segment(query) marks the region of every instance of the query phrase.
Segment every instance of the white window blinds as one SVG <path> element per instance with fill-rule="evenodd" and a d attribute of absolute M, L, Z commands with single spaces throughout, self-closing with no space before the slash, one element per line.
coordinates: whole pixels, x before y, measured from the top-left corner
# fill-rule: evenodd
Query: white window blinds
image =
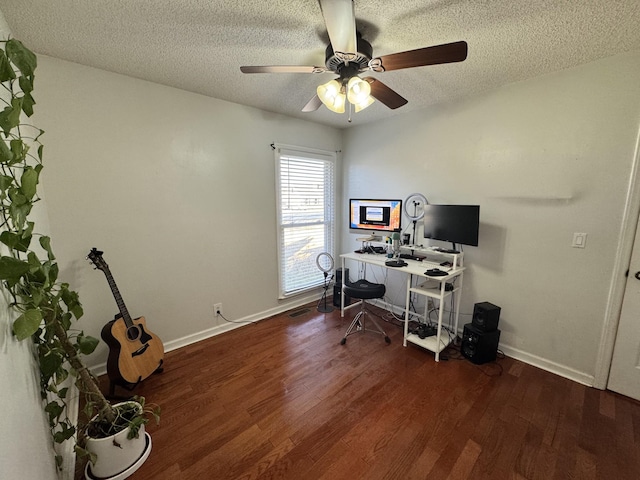
<path fill-rule="evenodd" d="M 280 299 L 323 285 L 324 276 L 316 264 L 317 255 L 326 251 L 334 258 L 335 214 L 335 153 L 285 147 L 276 145 L 275 153 L 276 167 L 279 261 L 279 283 Z"/>

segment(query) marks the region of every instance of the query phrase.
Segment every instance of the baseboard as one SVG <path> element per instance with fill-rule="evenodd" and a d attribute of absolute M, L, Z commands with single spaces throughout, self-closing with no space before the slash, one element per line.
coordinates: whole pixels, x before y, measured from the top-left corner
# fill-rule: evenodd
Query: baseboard
<path fill-rule="evenodd" d="M 543 358 L 500 343 L 499 348 L 505 355 L 541 369 L 576 382 L 590 387 L 594 387 L 594 376 L 551 361 Z"/>
<path fill-rule="evenodd" d="M 321 298 L 321 294 L 315 293 L 302 297 L 298 297 L 284 304 L 238 319 L 236 319 L 231 322 L 220 325 L 164 343 L 164 347 L 165 353 L 181 348 L 246 325 L 249 323 L 257 322 L 292 309 L 298 308 L 311 302 L 316 302 Z M 98 376 L 106 374 L 106 362 L 90 367 L 92 373 Z"/>

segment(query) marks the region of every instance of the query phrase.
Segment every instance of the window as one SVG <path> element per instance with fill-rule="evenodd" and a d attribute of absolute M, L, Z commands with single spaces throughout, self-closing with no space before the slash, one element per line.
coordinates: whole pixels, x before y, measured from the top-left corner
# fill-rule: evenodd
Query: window
<path fill-rule="evenodd" d="M 317 255 L 326 251 L 334 258 L 335 228 L 335 169 L 336 157 L 335 153 L 277 145 L 275 149 L 276 169 L 279 261 L 279 298 L 284 298 L 323 285 L 324 276 L 316 264 Z"/>

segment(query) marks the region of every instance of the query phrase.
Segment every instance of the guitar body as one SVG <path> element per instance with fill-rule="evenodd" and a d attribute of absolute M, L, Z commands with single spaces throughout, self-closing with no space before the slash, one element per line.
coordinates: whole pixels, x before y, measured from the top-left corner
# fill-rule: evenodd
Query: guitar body
<path fill-rule="evenodd" d="M 164 354 L 164 348 L 160 339 L 146 328 L 146 321 L 143 316 L 132 320 L 129 327 L 121 315 L 103 326 L 101 337 L 109 347 L 109 354 L 107 362 L 107 371 L 109 378 L 112 382 L 120 384 L 125 383 L 134 385 L 148 377 L 162 366 Z"/>

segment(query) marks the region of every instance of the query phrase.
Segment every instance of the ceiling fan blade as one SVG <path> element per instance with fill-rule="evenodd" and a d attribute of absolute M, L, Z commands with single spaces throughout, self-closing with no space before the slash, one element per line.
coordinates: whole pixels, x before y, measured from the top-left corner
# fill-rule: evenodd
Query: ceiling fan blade
<path fill-rule="evenodd" d="M 326 67 L 308 66 L 241 66 L 240 69 L 242 73 L 322 73 L 326 71 Z"/>
<path fill-rule="evenodd" d="M 353 0 L 319 0 L 327 31 L 334 52 L 353 54 L 357 53 L 356 27 Z"/>
<path fill-rule="evenodd" d="M 422 66 L 440 64 L 458 62 L 465 60 L 467 56 L 468 47 L 466 41 L 460 41 L 451 43 L 428 47 L 382 56 L 376 59 L 372 59 L 370 64 L 375 72 L 376 70 L 376 63 L 377 61 L 384 71 L 388 71 Z"/>
<path fill-rule="evenodd" d="M 317 94 L 305 105 L 305 106 L 302 110 L 302 112 L 310 112 L 315 111 L 322 105 L 322 101 L 320 99 Z"/>
<path fill-rule="evenodd" d="M 369 83 L 371 87 L 371 96 L 373 97 L 391 109 L 396 109 L 408 103 L 406 99 L 390 88 L 375 78 L 371 77 L 362 78 Z"/>

